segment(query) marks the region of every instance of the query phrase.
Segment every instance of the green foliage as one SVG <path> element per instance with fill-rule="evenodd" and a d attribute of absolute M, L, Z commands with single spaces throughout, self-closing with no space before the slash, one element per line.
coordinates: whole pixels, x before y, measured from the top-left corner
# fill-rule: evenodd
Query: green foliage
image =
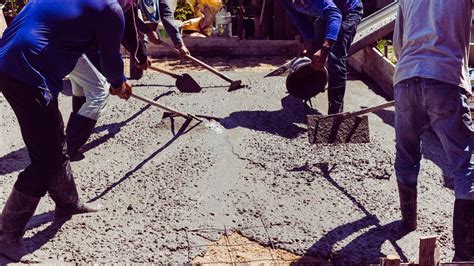
<path fill-rule="evenodd" d="M 8 16 L 16 16 L 26 4 L 29 1 L 27 0 L 0 0 L 0 6 L 5 6 L 3 10 L 4 13 Z"/>
<path fill-rule="evenodd" d="M 386 46 L 390 46 L 392 45 L 392 41 L 390 40 L 384 39 L 377 41 L 376 47 L 379 51 L 383 53 L 384 51 L 384 47 Z"/>
<path fill-rule="evenodd" d="M 177 20 L 184 21 L 188 20 L 194 17 L 194 14 L 192 5 L 188 3 L 184 0 L 178 0 L 176 9 L 174 15 Z"/>

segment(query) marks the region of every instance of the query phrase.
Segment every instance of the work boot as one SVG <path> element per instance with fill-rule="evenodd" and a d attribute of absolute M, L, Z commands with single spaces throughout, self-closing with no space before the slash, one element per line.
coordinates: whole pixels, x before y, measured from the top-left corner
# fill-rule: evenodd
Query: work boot
<path fill-rule="evenodd" d="M 409 232 L 415 230 L 417 226 L 417 192 L 416 188 L 411 188 L 399 182 L 398 181 L 398 186 L 400 202 L 400 206 L 402 217 L 402 221 L 401 225 L 403 229 Z"/>
<path fill-rule="evenodd" d="M 455 199 L 453 218 L 453 237 L 454 241 L 455 253 L 453 261 L 474 261 L 474 243 L 471 233 L 474 228 L 474 201 L 469 200 Z"/>
<path fill-rule="evenodd" d="M 83 105 L 86 101 L 86 97 L 84 96 L 74 96 L 73 94 L 72 99 L 72 112 L 74 113 L 78 113 L 78 112 Z"/>
<path fill-rule="evenodd" d="M 62 171 L 57 175 L 52 178 L 48 191 L 50 196 L 56 204 L 55 213 L 55 219 L 66 219 L 71 217 L 72 215 L 84 213 L 96 212 L 100 210 L 100 206 L 95 206 L 97 205 L 83 203 L 79 198 L 79 197 L 69 162 L 66 162 L 66 165 Z"/>
<path fill-rule="evenodd" d="M 66 129 L 67 147 L 67 152 L 69 156 L 71 161 L 76 161 L 83 160 L 84 156 L 80 149 L 87 141 L 92 133 L 98 120 L 91 119 L 73 112 L 70 116 L 68 122 Z"/>
<path fill-rule="evenodd" d="M 26 195 L 13 188 L 13 189 L 5 205 L 0 218 L 0 254 L 13 261 L 18 262 L 25 255 L 29 253 L 22 239 L 26 225 L 33 215 L 41 198 L 31 197 Z"/>

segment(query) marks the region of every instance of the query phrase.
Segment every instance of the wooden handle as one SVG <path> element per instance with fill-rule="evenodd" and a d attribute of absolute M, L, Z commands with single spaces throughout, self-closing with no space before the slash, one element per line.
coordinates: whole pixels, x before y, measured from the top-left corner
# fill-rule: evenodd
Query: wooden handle
<path fill-rule="evenodd" d="M 394 106 L 395 102 L 396 101 L 391 101 L 386 103 L 372 107 L 363 109 L 358 111 L 341 113 L 318 117 L 318 119 L 323 119 L 337 117 L 344 118 L 348 118 L 365 114 L 384 109 L 390 107 Z"/>
<path fill-rule="evenodd" d="M 178 74 L 172 72 L 163 68 L 155 66 L 149 66 L 148 68 L 155 71 L 168 75 L 176 79 L 181 78 L 182 76 Z"/>
<path fill-rule="evenodd" d="M 231 83 L 235 81 L 231 79 L 231 78 L 223 74 L 216 69 L 212 67 L 198 59 L 190 55 L 186 55 L 186 58 L 198 64 L 215 74 L 227 81 Z M 180 54 L 178 50 L 169 44 L 165 42 L 161 41 L 161 44 L 166 47 L 168 48 L 177 54 Z"/>
<path fill-rule="evenodd" d="M 202 122 L 203 120 L 199 118 L 194 115 L 187 113 L 183 113 L 172 108 L 158 103 L 157 102 L 147 98 L 137 95 L 132 93 L 131 96 L 132 97 L 142 101 L 159 108 L 164 110 L 178 115 L 187 118 L 192 118 Z"/>

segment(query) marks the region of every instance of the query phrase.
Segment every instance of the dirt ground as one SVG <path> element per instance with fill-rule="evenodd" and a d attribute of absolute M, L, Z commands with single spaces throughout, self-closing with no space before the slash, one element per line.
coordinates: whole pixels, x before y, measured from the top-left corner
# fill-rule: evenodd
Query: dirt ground
<path fill-rule="evenodd" d="M 338 265 L 353 265 L 378 262 L 380 256 L 397 254 L 405 261 L 417 259 L 419 238 L 428 235 L 438 235 L 442 261 L 448 261 L 452 258 L 451 215 L 454 198 L 448 164 L 436 138 L 429 132 L 423 138 L 424 159 L 419 181 L 419 229 L 409 234 L 401 234 L 397 191 L 393 173 L 394 151 L 393 108 L 369 115 L 371 142 L 366 144 L 328 145 L 308 145 L 305 114 L 318 112 L 325 113 L 327 106 L 326 93 L 314 97 L 312 109 L 285 93 L 285 77 L 262 78 L 274 64 L 284 63 L 284 57 L 264 61 L 266 65 L 259 65 L 258 60 L 248 60 L 252 68 L 230 71 L 246 64 L 247 60 L 215 59 L 208 61 L 226 70 L 226 74 L 235 79 L 242 79 L 247 88 L 227 93 L 228 84 L 214 75 L 194 68 L 188 71 L 204 88 L 200 93 L 190 94 L 179 93 L 174 86 L 174 79 L 149 71 L 140 81 L 134 81 L 134 92 L 182 111 L 221 118 L 200 123 L 179 118 L 162 118 L 163 111 L 134 99 L 127 102 L 112 96 L 87 146 L 84 160 L 72 163 L 77 185 L 84 200 L 101 204 L 105 209 L 100 213 L 79 215 L 64 223 L 53 222 L 54 205 L 47 196 L 42 200 L 34 217 L 28 225 L 25 237 L 27 245 L 40 262 L 99 263 L 184 263 L 208 259 L 220 262 L 222 253 L 208 248 L 210 244 L 233 240 L 230 233 L 239 233 L 238 240 L 261 244 L 259 251 L 270 253 L 268 247 L 276 247 L 271 253 L 298 256 L 300 263 L 311 257 Z M 19 172 L 27 166 L 29 161 L 14 114 L 0 94 L 0 207 L 5 202 Z M 346 96 L 346 110 L 354 110 L 384 102 L 384 98 L 370 89 L 374 86 L 351 75 Z M 66 88 L 59 98 L 64 120 L 68 118 L 71 107 L 70 91 Z M 185 71 L 174 60 L 165 64 L 179 71 Z M 9 262 L 0 257 L 0 264 Z"/>

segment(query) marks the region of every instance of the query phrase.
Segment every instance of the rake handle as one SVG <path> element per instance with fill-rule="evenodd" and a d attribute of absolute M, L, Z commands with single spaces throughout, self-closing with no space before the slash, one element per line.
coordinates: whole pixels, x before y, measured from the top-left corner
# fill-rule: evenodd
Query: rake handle
<path fill-rule="evenodd" d="M 158 103 L 157 102 L 152 100 L 145 97 L 140 96 L 132 93 L 131 96 L 132 97 L 142 101 L 159 108 L 164 110 L 175 114 L 181 116 L 185 118 L 192 118 L 202 122 L 203 120 L 199 118 L 192 114 L 187 113 L 183 113 L 172 108 Z"/>
<path fill-rule="evenodd" d="M 156 66 L 149 66 L 148 68 L 155 71 L 168 75 L 176 79 L 181 78 L 182 76 L 178 74 L 172 72 L 163 68 Z"/>
<path fill-rule="evenodd" d="M 190 55 L 186 55 L 186 58 L 200 65 L 206 69 L 217 75 L 223 79 L 231 83 L 235 81 L 231 79 L 231 78 L 223 74 L 216 69 L 198 59 Z M 169 44 L 163 41 L 161 41 L 161 44 L 166 47 L 172 51 L 177 54 L 180 54 L 178 50 Z"/>
<path fill-rule="evenodd" d="M 341 113 L 319 117 L 318 119 L 335 118 L 333 117 L 348 118 L 353 117 L 369 113 L 381 110 L 395 105 L 395 101 L 391 101 L 386 103 L 368 108 L 363 109 L 358 111 Z"/>

